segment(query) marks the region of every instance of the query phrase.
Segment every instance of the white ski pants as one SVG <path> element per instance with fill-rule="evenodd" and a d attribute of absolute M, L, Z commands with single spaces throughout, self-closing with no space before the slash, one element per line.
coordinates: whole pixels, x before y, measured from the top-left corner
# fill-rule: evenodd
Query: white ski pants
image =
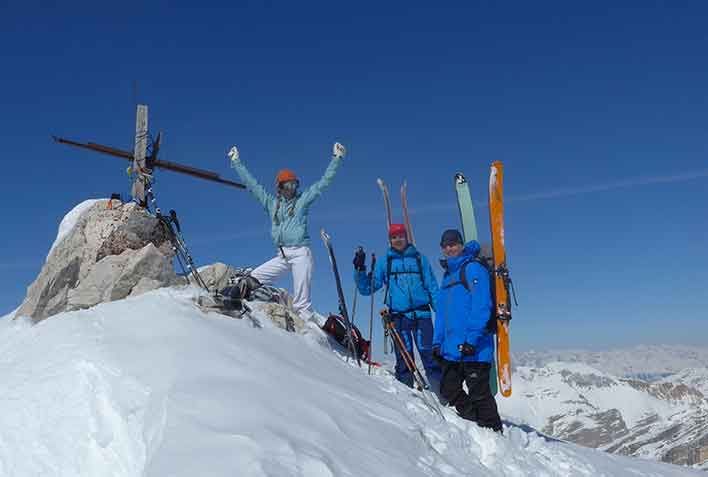
<path fill-rule="evenodd" d="M 311 282 L 314 263 L 312 252 L 306 245 L 299 247 L 283 247 L 279 249 L 275 257 L 252 270 L 251 275 L 263 284 L 271 284 L 281 276 L 288 271 L 292 271 L 293 279 L 293 306 L 303 320 L 309 320 L 313 314 L 311 302 Z"/>

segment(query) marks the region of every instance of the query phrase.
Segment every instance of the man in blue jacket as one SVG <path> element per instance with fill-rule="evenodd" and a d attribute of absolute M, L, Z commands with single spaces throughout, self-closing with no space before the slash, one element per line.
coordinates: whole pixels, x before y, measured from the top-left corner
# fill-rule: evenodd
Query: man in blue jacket
<path fill-rule="evenodd" d="M 283 169 L 277 174 L 275 183 L 276 187 L 275 195 L 268 192 L 252 175 L 240 159 L 239 152 L 235 145 L 228 153 L 232 166 L 248 189 L 262 205 L 272 221 L 271 233 L 276 249 L 275 257 L 259 266 L 251 272 L 251 276 L 257 280 L 257 284 L 270 284 L 287 271 L 292 271 L 294 287 L 293 306 L 303 320 L 312 319 L 313 313 L 310 295 L 312 271 L 314 263 L 310 245 L 310 238 L 308 228 L 308 219 L 309 209 L 312 204 L 330 184 L 346 152 L 344 146 L 336 142 L 333 147 L 333 156 L 330 163 L 321 179 L 303 191 L 299 192 L 299 180 L 291 170 Z"/>
<path fill-rule="evenodd" d="M 435 331 L 433 341 L 433 354 L 443 367 L 439 393 L 457 410 L 461 417 L 475 422 L 479 425 L 501 432 L 502 426 L 496 403 L 489 386 L 489 377 L 494 348 L 493 341 L 494 337 L 491 325 L 492 299 L 489 271 L 477 259 L 481 246 L 475 241 L 468 242 L 465 246 L 459 230 L 446 230 L 442 236 L 440 245 L 446 258 L 443 263 L 447 268 L 435 300 L 436 308 Z M 463 391 L 463 381 L 467 384 L 468 392 Z"/>
<path fill-rule="evenodd" d="M 414 245 L 408 242 L 405 226 L 401 224 L 392 224 L 389 229 L 390 246 L 385 259 L 377 261 L 373 275 L 373 290 L 371 281 L 366 272 L 364 251 L 360 249 L 355 256 L 353 263 L 355 268 L 354 276 L 359 292 L 367 297 L 386 285 L 384 300 L 396 329 L 401 336 L 409 354 L 413 356 L 413 342 L 415 342 L 427 376 L 429 380 L 437 380 L 439 373 L 439 366 L 432 360 L 432 340 L 433 330 L 431 316 L 433 297 L 438 293 L 438 284 L 428 260 L 418 252 Z M 394 346 L 396 357 L 395 375 L 398 380 L 412 387 L 413 377 L 399 352 L 398 348 Z"/>

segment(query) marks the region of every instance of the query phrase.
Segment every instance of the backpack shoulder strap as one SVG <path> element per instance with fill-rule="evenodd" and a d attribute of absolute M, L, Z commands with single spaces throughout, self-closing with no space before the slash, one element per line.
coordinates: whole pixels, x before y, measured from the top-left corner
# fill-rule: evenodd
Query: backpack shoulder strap
<path fill-rule="evenodd" d="M 423 270 L 422 260 L 420 252 L 416 251 L 415 257 L 417 264 L 418 268 L 418 272 L 420 276 L 421 284 L 423 288 L 427 294 L 429 299 L 429 303 L 433 302 L 432 296 L 427 286 L 426 285 Z"/>
<path fill-rule="evenodd" d="M 460 271 L 459 280 L 462 285 L 469 291 L 470 289 L 468 281 L 466 275 L 466 271 L 467 265 L 476 260 L 473 258 L 471 258 L 466 260 L 461 264 Z"/>
<path fill-rule="evenodd" d="M 391 278 L 390 280 L 392 266 L 392 262 L 393 258 L 391 255 L 387 255 L 386 276 L 385 274 L 386 280 L 386 287 L 384 295 L 384 304 L 390 307 L 390 303 L 388 303 L 389 298 L 390 294 Z M 373 269 L 372 272 L 373 274 Z"/>
<path fill-rule="evenodd" d="M 480 264 L 487 272 L 491 276 L 491 271 L 488 265 L 485 260 L 477 256 L 478 257 L 471 258 L 463 262 L 461 266 L 460 275 L 460 281 L 467 290 L 470 290 L 469 284 L 466 275 L 466 267 L 471 263 L 475 262 Z"/>
<path fill-rule="evenodd" d="M 422 281 L 424 286 L 425 286 L 424 282 L 423 271 L 422 261 L 421 256 L 419 252 L 416 252 L 415 257 L 417 264 L 418 268 L 418 272 Z"/>

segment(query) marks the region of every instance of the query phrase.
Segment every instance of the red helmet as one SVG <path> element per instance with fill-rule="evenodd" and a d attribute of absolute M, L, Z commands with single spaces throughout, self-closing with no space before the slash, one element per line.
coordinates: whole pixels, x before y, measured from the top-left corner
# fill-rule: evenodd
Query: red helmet
<path fill-rule="evenodd" d="M 298 181 L 297 177 L 293 171 L 288 169 L 282 169 L 277 173 L 275 182 L 277 186 L 284 182 L 293 181 Z"/>
<path fill-rule="evenodd" d="M 388 232 L 389 238 L 395 235 L 403 235 L 407 237 L 407 232 L 406 228 L 404 224 L 390 224 Z"/>

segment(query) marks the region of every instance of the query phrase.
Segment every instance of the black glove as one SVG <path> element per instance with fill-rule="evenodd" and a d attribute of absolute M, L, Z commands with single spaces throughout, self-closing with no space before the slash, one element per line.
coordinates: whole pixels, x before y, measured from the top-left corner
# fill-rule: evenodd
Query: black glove
<path fill-rule="evenodd" d="M 435 360 L 439 361 L 442 359 L 440 346 L 434 346 L 432 349 L 432 356 Z"/>
<path fill-rule="evenodd" d="M 366 271 L 366 264 L 365 266 L 366 255 L 363 247 L 357 247 L 354 258 L 352 262 L 356 271 Z"/>
<path fill-rule="evenodd" d="M 476 350 L 474 346 L 466 342 L 458 346 L 458 350 L 461 354 L 463 357 L 472 356 L 476 353 Z"/>

